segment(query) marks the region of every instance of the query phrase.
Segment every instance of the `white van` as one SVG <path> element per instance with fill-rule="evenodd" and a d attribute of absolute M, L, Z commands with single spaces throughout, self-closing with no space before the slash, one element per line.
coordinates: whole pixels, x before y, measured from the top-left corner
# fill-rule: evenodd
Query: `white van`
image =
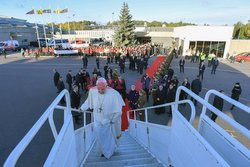
<path fill-rule="evenodd" d="M 1 41 L 0 44 L 0 50 L 6 49 L 4 50 L 8 51 L 17 51 L 19 48 L 19 42 L 16 40 L 8 40 L 6 41 Z"/>

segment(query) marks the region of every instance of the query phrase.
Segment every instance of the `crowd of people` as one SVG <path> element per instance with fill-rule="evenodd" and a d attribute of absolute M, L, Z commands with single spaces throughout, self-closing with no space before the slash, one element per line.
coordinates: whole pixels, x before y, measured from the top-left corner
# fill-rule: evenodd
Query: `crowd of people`
<path fill-rule="evenodd" d="M 71 70 L 69 70 L 66 79 L 67 87 L 71 95 L 71 101 L 72 108 L 79 108 L 80 104 L 80 100 L 83 95 L 79 93 L 81 89 L 83 93 L 87 93 L 91 87 L 95 86 L 98 78 L 104 77 L 107 81 L 107 85 L 120 93 L 123 98 L 128 100 L 130 109 L 136 109 L 145 107 L 151 94 L 153 104 L 154 106 L 175 101 L 177 88 L 181 85 L 193 91 L 197 96 L 202 91 L 202 85 L 203 75 L 205 68 L 205 59 L 200 57 L 199 61 L 199 72 L 196 78 L 191 83 L 187 77 L 183 80 L 181 84 L 173 69 L 166 67 L 166 59 L 161 65 L 158 71 L 152 79 L 145 73 L 143 74 L 143 70 L 147 69 L 149 57 L 151 53 L 148 45 L 145 46 L 143 46 L 132 48 L 125 48 L 123 52 L 114 55 L 110 53 L 105 53 L 101 56 L 106 56 L 106 62 L 104 66 L 104 73 L 103 75 L 100 69 L 100 61 L 101 55 L 95 55 L 96 59 L 96 67 L 92 73 L 92 74 L 87 71 L 88 65 L 88 55 L 82 55 L 83 66 L 77 74 L 73 75 Z M 124 73 L 125 65 L 125 61 L 129 61 L 128 70 L 135 70 L 142 75 L 140 82 L 141 82 L 141 87 L 139 88 L 134 85 L 132 85 L 130 90 L 127 90 L 126 83 L 119 73 L 117 68 L 113 69 L 111 68 L 110 64 L 116 64 L 120 66 L 120 74 Z M 62 77 L 54 68 L 54 83 L 58 90 L 58 92 L 62 91 L 65 87 Z M 239 83 L 237 83 L 232 91 L 232 99 L 238 100 L 241 93 L 241 88 Z M 179 62 L 180 68 L 180 73 L 184 73 L 185 58 L 180 58 Z M 165 107 L 160 108 L 156 108 L 154 112 L 158 115 L 165 113 L 166 111 Z M 187 92 L 181 91 L 179 99 L 183 100 L 188 98 Z M 138 111 L 137 113 L 140 120 L 145 120 L 144 111 Z M 214 64 L 219 64 L 218 60 L 215 56 L 208 64 L 214 66 Z M 224 102 L 214 102 L 216 108 L 220 109 Z M 213 67 L 211 74 L 215 74 L 216 67 Z M 79 121 L 77 114 L 73 114 L 77 122 Z M 197 106 L 197 101 L 191 97 L 191 99 Z M 168 112 L 171 116 L 171 106 Z M 219 98 L 220 97 L 215 97 L 215 101 Z M 65 100 L 60 102 L 65 103 Z M 212 119 L 216 118 L 214 115 Z M 231 109 L 235 107 L 233 105 Z"/>
<path fill-rule="evenodd" d="M 80 103 L 80 99 L 88 92 L 90 88 L 96 86 L 96 82 L 99 78 L 104 77 L 107 81 L 107 85 L 112 88 L 119 92 L 123 98 L 123 99 L 128 98 L 126 84 L 125 80 L 122 78 L 121 74 L 125 72 L 125 62 L 128 61 L 129 65 L 129 70 L 133 71 L 137 70 L 138 73 L 142 74 L 145 69 L 147 69 L 149 56 L 147 55 L 153 54 L 152 49 L 149 45 L 143 45 L 139 46 L 131 47 L 127 48 L 123 48 L 123 51 L 116 54 L 106 53 L 103 55 L 95 55 L 96 59 L 96 67 L 91 74 L 88 70 L 88 59 L 89 55 L 83 55 L 82 57 L 83 67 L 79 71 L 79 72 L 74 75 L 70 69 L 66 76 L 66 82 L 67 86 L 66 87 L 63 81 L 63 78 L 55 68 L 54 71 L 54 83 L 57 88 L 58 93 L 67 87 L 67 88 L 71 94 L 71 98 L 72 102 L 71 101 L 72 108 L 79 108 Z M 105 62 L 103 69 L 104 73 L 101 72 L 100 67 L 100 59 L 105 57 Z M 111 64 L 120 66 L 120 73 L 120 75 L 117 68 L 112 69 Z M 77 116 L 75 116 L 77 123 L 79 120 Z M 63 104 L 66 102 L 62 99 L 61 103 Z M 75 112 L 73 115 L 77 115 Z"/>

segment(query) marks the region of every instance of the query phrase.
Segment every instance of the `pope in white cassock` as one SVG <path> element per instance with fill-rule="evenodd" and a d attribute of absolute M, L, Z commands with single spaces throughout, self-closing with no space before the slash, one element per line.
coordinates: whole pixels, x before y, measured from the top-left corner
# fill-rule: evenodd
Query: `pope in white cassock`
<path fill-rule="evenodd" d="M 115 151 L 118 146 L 118 140 L 121 136 L 121 120 L 122 108 L 125 104 L 120 94 L 115 90 L 107 86 L 107 81 L 103 78 L 99 78 L 96 83 L 97 86 L 90 89 L 88 97 L 81 107 L 82 112 L 88 109 L 93 109 L 94 123 L 94 129 L 97 139 L 97 152 L 102 156 L 109 158 L 113 155 Z"/>

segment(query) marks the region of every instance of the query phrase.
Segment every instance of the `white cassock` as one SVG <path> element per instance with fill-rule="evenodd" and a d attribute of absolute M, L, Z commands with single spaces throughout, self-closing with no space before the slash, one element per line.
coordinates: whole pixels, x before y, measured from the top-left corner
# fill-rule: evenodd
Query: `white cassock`
<path fill-rule="evenodd" d="M 93 109 L 94 123 L 94 128 L 97 139 L 97 152 L 104 155 L 106 158 L 110 158 L 113 154 L 118 146 L 118 141 L 117 136 L 121 136 L 121 120 L 122 108 L 125 104 L 120 94 L 115 90 L 109 87 L 105 88 L 105 93 L 103 94 L 98 93 L 98 91 L 97 87 L 94 87 L 89 90 L 89 94 L 88 97 L 84 103 L 81 107 L 82 111 L 86 111 L 88 108 Z"/>

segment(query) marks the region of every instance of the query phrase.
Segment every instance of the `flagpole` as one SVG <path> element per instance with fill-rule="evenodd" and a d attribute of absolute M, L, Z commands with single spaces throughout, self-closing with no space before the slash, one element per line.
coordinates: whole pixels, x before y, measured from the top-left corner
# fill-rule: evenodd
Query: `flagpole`
<path fill-rule="evenodd" d="M 68 32 L 69 36 L 71 33 L 70 30 L 71 32 L 70 27 L 69 20 L 70 16 L 69 18 L 69 12 L 67 12 L 68 22 Z"/>
<path fill-rule="evenodd" d="M 75 18 L 75 14 L 73 14 L 74 27 L 74 31 L 75 43 L 76 45 L 76 31 Z"/>
<path fill-rule="evenodd" d="M 55 45 L 54 34 L 54 23 L 52 17 L 52 11 L 51 9 L 50 17 L 52 24 L 52 39 L 54 40 L 53 45 L 54 43 L 54 47 L 55 49 Z"/>
<path fill-rule="evenodd" d="M 44 36 L 45 40 L 46 48 L 48 48 L 47 38 L 45 26 L 44 24 L 45 24 L 43 19 L 43 26 Z"/>
<path fill-rule="evenodd" d="M 37 34 L 37 38 L 39 49 L 39 51 L 41 47 L 39 33 L 39 28 L 37 22 L 35 21 L 36 32 Z M 34 9 L 34 13 L 36 16 L 36 11 Z"/>
<path fill-rule="evenodd" d="M 53 10 L 52 12 L 52 8 L 50 5 L 49 10 L 50 8 L 50 14 L 49 14 L 52 26 L 51 25 L 52 34 L 52 38 L 54 41 L 54 23 L 52 17 Z M 55 47 L 55 41 L 54 43 L 54 49 Z"/>
<path fill-rule="evenodd" d="M 40 40 L 39 35 L 38 26 L 36 22 L 35 23 L 35 24 L 37 36 L 38 43 L 39 49 L 41 48 L 40 44 Z"/>

